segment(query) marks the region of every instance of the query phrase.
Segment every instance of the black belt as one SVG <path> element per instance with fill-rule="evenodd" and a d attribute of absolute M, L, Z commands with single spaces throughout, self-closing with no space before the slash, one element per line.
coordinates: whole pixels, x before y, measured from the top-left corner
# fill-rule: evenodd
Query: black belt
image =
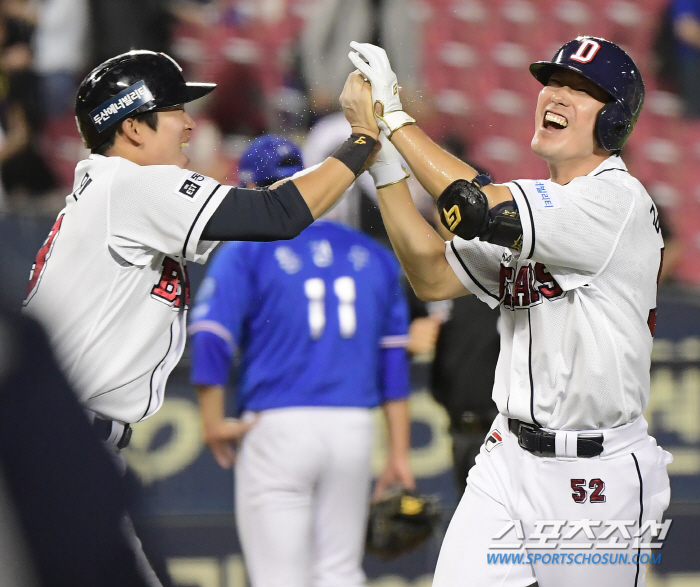
<path fill-rule="evenodd" d="M 545 431 L 532 424 L 513 419 L 509 419 L 509 430 L 518 437 L 518 442 L 520 447 L 530 452 L 543 456 L 552 457 L 556 456 L 555 449 L 555 440 L 556 436 L 554 433 Z M 587 436 L 578 436 L 577 441 L 577 457 L 588 458 L 600 455 L 604 451 L 603 442 L 604 438 L 602 434 L 598 434 Z"/>
<path fill-rule="evenodd" d="M 97 433 L 100 440 L 104 442 L 108 441 L 112 435 L 114 425 L 124 427 L 119 438 L 116 443 L 117 449 L 122 449 L 128 446 L 132 435 L 132 429 L 129 424 L 123 424 L 110 420 L 106 420 L 95 416 L 93 423 L 93 427 Z"/>

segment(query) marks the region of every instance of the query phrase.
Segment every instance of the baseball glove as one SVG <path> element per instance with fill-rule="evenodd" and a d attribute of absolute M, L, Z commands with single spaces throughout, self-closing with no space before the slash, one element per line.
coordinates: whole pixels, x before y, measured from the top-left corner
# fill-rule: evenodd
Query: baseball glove
<path fill-rule="evenodd" d="M 383 559 L 393 559 L 416 548 L 431 536 L 441 517 L 439 501 L 438 496 L 420 495 L 402 488 L 386 492 L 380 500 L 371 504 L 366 539 L 366 551 Z"/>

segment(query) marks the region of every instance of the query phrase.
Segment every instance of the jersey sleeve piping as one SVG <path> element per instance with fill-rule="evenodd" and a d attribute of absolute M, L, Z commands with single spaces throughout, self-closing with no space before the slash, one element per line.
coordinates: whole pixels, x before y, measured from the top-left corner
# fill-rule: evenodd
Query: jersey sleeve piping
<path fill-rule="evenodd" d="M 191 324 L 188 329 L 188 335 L 191 336 L 199 332 L 208 332 L 217 336 L 229 345 L 230 349 L 236 346 L 232 333 L 220 323 L 212 320 L 201 320 Z"/>
<path fill-rule="evenodd" d="M 380 343 L 380 348 L 407 348 L 409 340 L 408 334 L 404 334 L 402 335 L 395 335 L 385 336 L 381 338 Z"/>
<path fill-rule="evenodd" d="M 511 192 L 518 208 L 521 212 L 520 216 L 523 229 L 523 251 L 530 250 L 526 258 L 530 259 L 534 253 L 535 243 L 535 227 L 534 220 L 530 204 L 526 195 L 522 187 L 515 180 L 509 183 L 516 185 L 522 196 L 522 198 L 513 190 L 511 188 Z M 528 212 L 529 220 L 529 224 L 523 222 L 523 218 L 521 200 L 524 201 Z"/>
<path fill-rule="evenodd" d="M 453 241 L 446 242 L 446 259 L 462 284 L 464 285 L 466 289 L 473 293 L 493 309 L 497 307 L 500 303 L 499 298 L 488 290 L 480 283 L 477 280 L 469 270 L 457 251 Z M 482 291 L 477 293 L 477 289 Z"/>
<path fill-rule="evenodd" d="M 217 184 L 208 197 L 206 201 L 197 214 L 189 230 L 183 246 L 182 257 L 195 260 L 196 250 L 198 242 L 204 227 L 225 195 L 225 191 L 215 199 L 215 205 L 209 205 L 222 184 Z M 199 227 L 198 228 L 195 234 L 195 227 Z M 188 252 L 192 255 L 188 257 Z M 196 238 L 193 238 L 193 233 Z M 190 251 L 187 249 L 193 249 Z"/>

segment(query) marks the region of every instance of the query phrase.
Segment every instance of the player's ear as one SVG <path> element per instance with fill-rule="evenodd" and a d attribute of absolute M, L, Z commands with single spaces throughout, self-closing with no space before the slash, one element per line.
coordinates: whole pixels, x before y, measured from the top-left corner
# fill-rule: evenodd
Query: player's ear
<path fill-rule="evenodd" d="M 143 144 L 144 140 L 144 123 L 134 118 L 128 118 L 121 122 L 120 131 L 123 136 L 136 146 Z"/>

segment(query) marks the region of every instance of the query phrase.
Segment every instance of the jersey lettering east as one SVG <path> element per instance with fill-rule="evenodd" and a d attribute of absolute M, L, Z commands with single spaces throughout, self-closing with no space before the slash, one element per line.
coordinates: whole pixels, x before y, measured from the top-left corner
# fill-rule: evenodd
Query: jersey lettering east
<path fill-rule="evenodd" d="M 511 310 L 528 308 L 542 303 L 543 299 L 553 300 L 563 297 L 564 293 L 560 286 L 542 263 L 536 263 L 532 265 L 526 265 L 517 270 L 513 267 L 507 267 L 501 264 L 500 271 L 499 296 L 500 302 L 504 307 Z"/>

